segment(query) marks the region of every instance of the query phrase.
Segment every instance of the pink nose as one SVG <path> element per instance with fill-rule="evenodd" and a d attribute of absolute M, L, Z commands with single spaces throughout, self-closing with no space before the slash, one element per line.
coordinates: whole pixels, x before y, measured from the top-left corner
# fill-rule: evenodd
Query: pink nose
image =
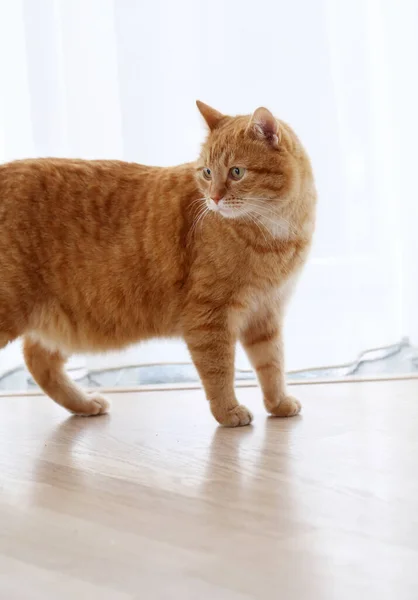
<path fill-rule="evenodd" d="M 222 198 L 222 195 L 218 194 L 215 194 L 211 196 L 211 198 L 217 205 Z"/>

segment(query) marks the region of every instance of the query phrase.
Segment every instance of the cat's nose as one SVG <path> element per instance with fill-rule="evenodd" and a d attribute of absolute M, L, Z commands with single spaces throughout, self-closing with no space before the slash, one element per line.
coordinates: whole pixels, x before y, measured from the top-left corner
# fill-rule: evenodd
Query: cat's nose
<path fill-rule="evenodd" d="M 224 197 L 220 194 L 213 194 L 212 196 L 211 194 L 211 198 L 217 205 L 221 199 Z"/>

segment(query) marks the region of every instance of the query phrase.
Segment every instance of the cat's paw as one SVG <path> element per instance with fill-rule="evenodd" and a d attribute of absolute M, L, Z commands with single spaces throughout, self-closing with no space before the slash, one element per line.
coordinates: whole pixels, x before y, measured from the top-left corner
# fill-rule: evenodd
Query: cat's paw
<path fill-rule="evenodd" d="M 216 416 L 217 419 L 220 424 L 227 427 L 236 427 L 249 425 L 253 419 L 253 415 L 244 405 L 238 405 L 219 418 Z"/>
<path fill-rule="evenodd" d="M 74 413 L 79 416 L 96 416 L 108 413 L 110 409 L 110 402 L 103 396 L 97 392 L 91 392 L 87 394 L 82 406 Z"/>
<path fill-rule="evenodd" d="M 296 415 L 300 413 L 302 407 L 300 402 L 296 399 L 290 396 L 284 396 L 276 405 L 272 407 L 268 407 L 268 411 L 271 415 L 279 417 L 291 417 Z"/>

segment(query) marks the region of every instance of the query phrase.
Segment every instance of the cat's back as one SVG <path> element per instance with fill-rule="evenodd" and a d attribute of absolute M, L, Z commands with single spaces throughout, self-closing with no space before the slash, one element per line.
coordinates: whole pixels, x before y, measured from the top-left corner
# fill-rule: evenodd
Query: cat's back
<path fill-rule="evenodd" d="M 82 260 L 97 261 L 111 246 L 110 242 L 123 236 L 129 224 L 137 205 L 141 206 L 141 190 L 146 187 L 147 178 L 152 177 L 155 169 L 145 166 L 117 161 L 94 161 L 71 159 L 44 158 L 14 161 L 0 166 L 0 270 L 4 278 L 9 273 L 11 278 L 33 278 L 35 273 L 44 280 L 57 277 L 57 271 L 68 265 L 75 265 Z"/>
<path fill-rule="evenodd" d="M 164 229 L 164 240 L 172 229 L 172 236 L 176 235 L 182 221 L 180 217 L 181 205 L 190 197 L 195 197 L 196 193 L 193 169 L 188 165 L 170 168 L 154 167 L 114 160 L 94 160 L 43 158 L 14 161 L 0 166 L 0 265 L 14 249 L 20 249 L 27 255 L 32 252 L 34 257 L 48 245 L 50 256 L 54 250 L 61 253 L 66 252 L 68 258 L 81 252 L 102 255 L 102 249 L 129 244 L 135 238 L 139 242 L 147 235 L 154 241 Z"/>
<path fill-rule="evenodd" d="M 0 249 L 7 254 L 7 249 L 19 243 L 20 248 L 36 249 L 42 241 L 55 245 L 65 243 L 69 247 L 83 239 L 92 241 L 101 239 L 112 230 L 117 230 L 128 218 L 146 185 L 149 178 L 155 178 L 156 168 L 120 161 L 44 158 L 38 159 L 19 160 L 0 165 Z"/>
<path fill-rule="evenodd" d="M 158 168 L 120 161 L 112 160 L 91 160 L 56 158 L 18 160 L 0 165 L 0 206 L 8 203 L 9 207 L 28 203 L 28 207 L 44 205 L 51 201 L 51 209 L 62 206 L 66 201 L 71 199 L 73 203 L 78 201 L 99 200 L 117 187 L 121 192 L 126 191 L 128 187 L 136 189 L 148 177 L 156 173 Z M 61 202 L 55 202 L 58 198 Z"/>

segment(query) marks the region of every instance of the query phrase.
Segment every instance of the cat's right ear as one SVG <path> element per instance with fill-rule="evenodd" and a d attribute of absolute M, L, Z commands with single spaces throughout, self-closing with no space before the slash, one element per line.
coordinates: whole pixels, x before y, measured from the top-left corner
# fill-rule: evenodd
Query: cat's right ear
<path fill-rule="evenodd" d="M 215 129 L 219 125 L 220 121 L 224 118 L 224 115 L 211 107 L 202 102 L 197 99 L 196 104 L 198 109 L 205 120 L 208 126 L 211 131 Z"/>
<path fill-rule="evenodd" d="M 249 126 L 248 128 L 255 134 L 257 138 L 267 141 L 273 148 L 277 149 L 279 148 L 280 134 L 278 123 L 270 111 L 264 107 L 260 107 L 255 111 L 250 120 Z"/>

